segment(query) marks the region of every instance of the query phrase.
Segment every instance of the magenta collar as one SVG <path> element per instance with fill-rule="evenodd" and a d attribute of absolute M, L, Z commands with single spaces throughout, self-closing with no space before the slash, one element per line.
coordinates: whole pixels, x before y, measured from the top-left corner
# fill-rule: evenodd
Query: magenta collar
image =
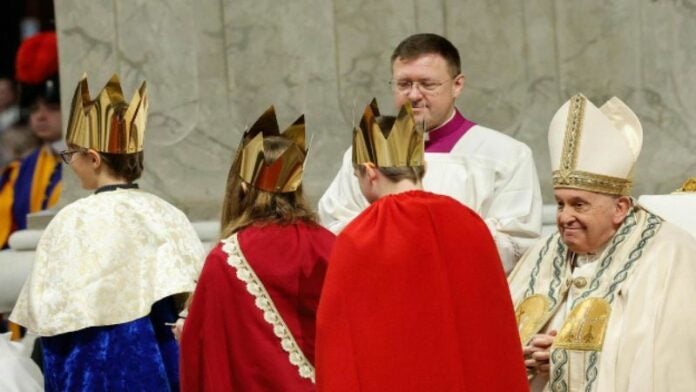
<path fill-rule="evenodd" d="M 425 144 L 425 152 L 450 152 L 454 146 L 467 131 L 476 124 L 473 122 L 465 118 L 455 108 L 455 113 L 452 119 L 438 128 L 429 132 L 428 135 L 429 139 Z"/>

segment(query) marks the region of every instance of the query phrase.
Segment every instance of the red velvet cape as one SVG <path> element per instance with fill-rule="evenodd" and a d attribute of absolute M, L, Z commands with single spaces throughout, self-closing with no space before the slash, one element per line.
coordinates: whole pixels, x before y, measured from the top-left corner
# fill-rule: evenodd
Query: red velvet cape
<path fill-rule="evenodd" d="M 319 391 L 477 391 L 528 391 L 521 347 L 508 287 L 495 244 L 487 227 L 477 214 L 451 198 L 420 191 L 413 191 L 384 197 L 373 204 L 353 221 L 337 238 L 331 257 L 317 317 L 317 386 Z"/>
<path fill-rule="evenodd" d="M 300 377 L 297 367 L 289 363 L 288 354 L 282 348 L 269 323 L 264 320 L 262 311 L 255 306 L 255 298 L 247 290 L 245 285 L 236 275 L 236 269 L 227 264 L 228 256 L 219 244 L 208 255 L 194 294 L 181 338 L 181 391 L 314 391 L 315 387 L 310 380 Z M 238 233 L 238 239 L 242 252 L 270 295 L 301 349 L 310 362 L 314 363 L 315 317 L 327 265 L 328 256 L 334 241 L 334 235 L 317 225 L 299 223 L 285 226 L 272 225 L 246 228 Z"/>

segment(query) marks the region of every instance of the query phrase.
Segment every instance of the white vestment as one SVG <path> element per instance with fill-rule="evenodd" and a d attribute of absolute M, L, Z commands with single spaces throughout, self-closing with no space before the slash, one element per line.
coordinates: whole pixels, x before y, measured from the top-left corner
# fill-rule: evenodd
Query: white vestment
<path fill-rule="evenodd" d="M 542 202 L 537 174 L 531 152 L 528 146 L 501 133 L 475 124 L 462 136 L 449 153 L 425 153 L 426 169 L 423 185 L 426 191 L 450 196 L 477 212 L 485 221 L 492 233 L 501 257 L 505 271 L 509 272 L 519 258 L 538 238 L 541 231 L 541 208 Z M 318 210 L 321 222 L 327 228 L 337 234 L 369 204 L 361 193 L 352 165 L 352 151 L 349 147 L 344 156 L 338 173 L 320 200 Z"/>
<path fill-rule="evenodd" d="M 95 326 L 113 325 L 131 321 L 148 315 L 154 302 L 174 294 L 192 292 L 201 269 L 205 252 L 197 234 L 185 215 L 173 206 L 154 195 L 134 189 L 119 189 L 91 195 L 75 202 L 62 209 L 49 224 L 38 243 L 32 272 L 22 290 L 11 315 L 10 320 L 41 336 L 51 336 Z"/>
<path fill-rule="evenodd" d="M 566 249 L 557 233 L 541 240 L 524 255 L 508 278 L 522 337 L 525 344 L 533 334 L 557 330 L 558 334 L 550 350 L 552 367 L 548 377 L 537 375 L 531 380 L 532 391 L 544 390 L 617 392 L 666 391 L 696 391 L 696 313 L 694 307 L 696 290 L 696 242 L 688 233 L 637 206 L 611 240 L 599 254 L 591 256 L 576 255 Z M 586 311 L 572 312 L 593 301 L 602 301 L 609 306 L 608 312 Z M 526 306 L 533 297 L 546 298 L 549 304 L 545 313 Z M 576 259 L 576 267 L 571 269 L 572 259 Z M 573 315 L 580 316 L 573 324 Z"/>
<path fill-rule="evenodd" d="M 0 334 L 0 391 L 7 392 L 39 392 L 44 390 L 43 377 L 40 369 L 30 357 L 31 348 L 24 346 L 25 342 L 11 342 L 10 337 L 11 333 Z M 34 343 L 34 339 L 27 339 L 27 343 Z"/>
<path fill-rule="evenodd" d="M 696 192 L 673 192 L 675 193 L 662 195 L 643 195 L 638 199 L 638 203 L 655 214 L 690 233 L 696 239 Z"/>

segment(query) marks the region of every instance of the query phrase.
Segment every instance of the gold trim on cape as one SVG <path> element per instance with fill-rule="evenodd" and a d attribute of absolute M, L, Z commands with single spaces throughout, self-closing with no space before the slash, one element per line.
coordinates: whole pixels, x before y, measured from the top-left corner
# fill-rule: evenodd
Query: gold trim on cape
<path fill-rule="evenodd" d="M 553 348 L 560 348 L 569 350 L 590 351 L 601 351 L 603 344 L 611 312 L 611 304 L 603 298 L 591 297 L 582 301 L 574 307 L 562 325 L 557 337 L 554 341 Z"/>
<path fill-rule="evenodd" d="M 280 341 L 280 344 L 283 350 L 288 353 L 289 362 L 297 368 L 300 376 L 309 379 L 315 384 L 315 371 L 314 367 L 305 356 L 274 303 L 269 293 L 244 256 L 238 241 L 236 233 L 226 239 L 222 240 L 223 244 L 222 250 L 228 255 L 227 263 L 235 269 L 237 278 L 244 282 L 247 290 L 255 299 L 255 304 L 257 308 L 261 310 L 265 321 L 271 325 L 273 332 Z"/>
<path fill-rule="evenodd" d="M 527 345 L 535 334 L 539 332 L 543 326 L 547 323 L 552 314 L 551 310 L 551 302 L 548 297 L 540 294 L 536 294 L 525 298 L 517 307 L 515 314 L 522 344 Z"/>

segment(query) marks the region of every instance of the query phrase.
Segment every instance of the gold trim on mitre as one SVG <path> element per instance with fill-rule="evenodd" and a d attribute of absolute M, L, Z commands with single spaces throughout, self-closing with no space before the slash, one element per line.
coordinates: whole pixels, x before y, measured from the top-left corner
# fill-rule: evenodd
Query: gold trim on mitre
<path fill-rule="evenodd" d="M 422 128 L 417 125 L 413 116 L 413 110 L 410 102 L 404 104 L 390 129 L 382 129 L 376 120 L 381 116 L 375 98 L 365 109 L 361 119 L 359 128 L 355 128 L 353 132 L 353 164 L 358 165 L 366 163 L 372 163 L 378 167 L 413 167 L 424 166 L 424 137 Z"/>
<path fill-rule="evenodd" d="M 135 93 L 129 104 L 125 101 L 118 76 L 114 74 L 95 99 L 91 101 L 87 80 L 85 73 L 77 86 L 72 101 L 66 136 L 66 144 L 95 150 L 99 152 L 118 154 L 130 154 L 140 152 L 143 148 L 148 108 L 148 99 L 145 80 Z"/>
<path fill-rule="evenodd" d="M 632 180 L 602 175 L 580 171 L 572 171 L 564 173 L 557 171 L 553 171 L 553 182 L 554 188 L 572 188 L 616 195 L 630 195 L 632 187 Z"/>
<path fill-rule="evenodd" d="M 577 94 L 561 107 L 552 121 L 549 130 L 549 144 L 553 160 L 555 149 L 561 148 L 560 156 L 556 162 L 552 161 L 553 171 L 553 188 L 572 188 L 616 195 L 630 195 L 633 182 L 633 167 L 638 157 L 642 143 L 642 128 L 636 116 L 625 104 L 615 97 L 606 102 L 598 109 L 581 94 Z M 557 117 L 567 110 L 564 123 Z M 558 137 L 562 131 L 562 144 Z"/>
<path fill-rule="evenodd" d="M 259 118 L 243 135 L 237 158 L 239 162 L 239 175 L 241 179 L 250 185 L 260 190 L 277 193 L 294 192 L 301 184 L 307 150 L 305 146 L 305 126 L 304 115 L 302 115 L 284 131 L 280 134 L 274 107 L 270 106 Z M 274 160 L 267 159 L 265 149 L 265 137 L 276 136 L 286 138 L 292 142 L 281 155 Z"/>

